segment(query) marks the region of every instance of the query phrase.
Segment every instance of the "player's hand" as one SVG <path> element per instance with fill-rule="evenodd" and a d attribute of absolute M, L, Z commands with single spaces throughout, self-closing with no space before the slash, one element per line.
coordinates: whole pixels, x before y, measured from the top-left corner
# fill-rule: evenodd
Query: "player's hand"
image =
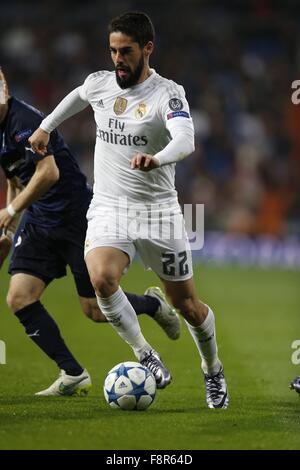
<path fill-rule="evenodd" d="M 139 170 L 147 172 L 160 167 L 160 163 L 158 159 L 152 155 L 143 153 L 138 153 L 136 154 L 135 154 L 131 161 L 130 165 L 131 169 L 139 169 Z"/>
<path fill-rule="evenodd" d="M 3 263 L 7 257 L 11 248 L 12 244 L 12 242 L 11 238 L 5 235 L 2 235 L 0 238 L 0 270 L 3 264 Z"/>
<path fill-rule="evenodd" d="M 47 132 L 40 128 L 39 128 L 29 137 L 28 141 L 30 144 L 33 151 L 43 156 L 47 153 L 47 145 L 49 142 L 50 135 Z"/>
<path fill-rule="evenodd" d="M 14 217 L 9 214 L 6 208 L 1 210 L 0 211 L 0 229 L 6 229 L 10 226 L 12 222 Z"/>

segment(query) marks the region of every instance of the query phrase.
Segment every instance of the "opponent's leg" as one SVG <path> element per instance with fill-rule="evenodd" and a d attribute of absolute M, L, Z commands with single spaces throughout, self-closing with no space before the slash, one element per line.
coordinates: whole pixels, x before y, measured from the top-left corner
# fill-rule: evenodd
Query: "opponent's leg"
<path fill-rule="evenodd" d="M 175 309 L 168 303 L 165 296 L 159 287 L 151 287 L 146 290 L 145 295 L 139 295 L 127 292 L 124 293 L 135 311 L 136 315 L 146 314 L 155 320 L 169 338 L 174 340 L 179 338 L 180 334 L 180 321 Z M 99 308 L 96 297 L 79 297 L 82 309 L 86 316 L 95 322 L 107 322 L 107 320 Z"/>
<path fill-rule="evenodd" d="M 65 344 L 57 325 L 41 303 L 40 298 L 46 286 L 42 280 L 32 275 L 23 273 L 19 273 L 12 276 L 6 302 L 24 327 L 27 334 L 35 344 L 57 364 L 59 368 L 63 370 L 66 377 L 74 377 L 74 387 L 68 387 L 68 394 L 71 394 L 71 388 L 78 391 L 80 382 L 80 387 L 90 385 L 90 379 L 87 373 L 76 360 Z M 57 390 L 55 386 L 47 394 L 55 395 L 64 394 L 62 390 Z"/>

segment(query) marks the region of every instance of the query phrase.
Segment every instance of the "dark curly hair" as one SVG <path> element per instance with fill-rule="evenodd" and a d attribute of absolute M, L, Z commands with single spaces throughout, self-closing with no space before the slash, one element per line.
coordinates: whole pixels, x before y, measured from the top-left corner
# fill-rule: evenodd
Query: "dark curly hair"
<path fill-rule="evenodd" d="M 150 41 L 154 41 L 155 33 L 154 27 L 151 20 L 148 15 L 142 12 L 133 11 L 135 12 L 127 12 L 123 14 L 112 19 L 109 24 L 108 28 L 109 34 L 116 32 L 120 32 L 125 34 L 133 39 L 142 48 Z"/>

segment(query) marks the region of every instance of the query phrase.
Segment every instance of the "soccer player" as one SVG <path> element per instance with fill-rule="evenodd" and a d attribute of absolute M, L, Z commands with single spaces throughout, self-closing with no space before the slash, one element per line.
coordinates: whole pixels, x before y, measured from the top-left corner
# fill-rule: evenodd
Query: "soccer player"
<path fill-rule="evenodd" d="M 84 242 L 86 230 L 86 212 L 91 200 L 92 193 L 72 154 L 60 134 L 56 131 L 52 133 L 49 145 L 43 156 L 33 152 L 28 142 L 28 138 L 39 125 L 43 117 L 41 113 L 27 104 L 13 97 L 9 97 L 7 85 L 3 74 L 0 70 L 0 79 L 5 85 L 5 98 L 0 106 L 0 165 L 6 174 L 8 183 L 7 200 L 8 206 L 0 211 L 0 234 L 3 228 L 4 232 L 0 238 L 0 268 L 12 245 L 18 216 L 25 209 L 25 213 L 15 238 L 15 245 L 9 269 L 11 278 L 7 300 L 9 306 L 24 327 L 27 334 L 39 347 L 45 353 L 54 360 L 61 371 L 59 378 L 47 389 L 35 394 L 44 396 L 51 395 L 59 395 L 86 394 L 91 386 L 91 380 L 88 373 L 73 356 L 67 347 L 54 320 L 45 309 L 40 300 L 42 294 L 51 281 L 66 274 L 66 265 L 70 266 L 84 313 L 95 321 L 107 321 L 98 308 L 95 293 L 84 260 Z M 161 290 L 155 287 L 147 290 L 146 296 L 127 295 L 137 313 L 149 313 L 172 339 L 176 339 L 180 333 L 180 321 L 174 309 L 168 305 Z"/>
<path fill-rule="evenodd" d="M 183 218 L 174 186 L 175 164 L 194 151 L 194 129 L 183 87 L 159 75 L 148 63 L 154 47 L 154 29 L 150 18 L 142 12 L 128 12 L 112 20 L 109 25 L 109 47 L 115 71 L 99 71 L 88 76 L 84 83 L 69 94 L 41 124 L 39 128 L 29 140 L 35 152 L 45 155 L 50 133 L 66 119 L 90 105 L 93 109 L 97 128 L 94 173 L 94 195 L 87 215 L 88 225 L 85 246 L 85 258 L 100 309 L 118 333 L 132 348 L 136 357 L 155 374 L 158 388 L 166 387 L 171 381 L 171 375 L 158 354 L 144 338 L 134 311 L 119 284 L 121 275 L 131 262 L 137 250 L 146 266 L 152 268 L 160 278 L 173 304 L 183 315 L 200 354 L 206 389 L 206 400 L 209 408 L 224 408 L 228 406 L 229 398 L 222 364 L 218 356 L 215 329 L 215 321 L 213 311 L 198 298 L 193 279 L 191 251 L 183 226 Z M 139 227 L 145 220 L 149 221 L 151 236 L 140 235 Z M 174 233 L 179 227 L 184 233 L 180 238 Z M 137 206 L 140 215 L 131 216 Z"/>

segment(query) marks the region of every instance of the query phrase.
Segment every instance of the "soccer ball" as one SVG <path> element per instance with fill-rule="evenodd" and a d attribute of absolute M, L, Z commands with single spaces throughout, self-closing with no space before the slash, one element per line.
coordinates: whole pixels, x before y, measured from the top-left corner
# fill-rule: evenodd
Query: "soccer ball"
<path fill-rule="evenodd" d="M 109 371 L 104 383 L 104 395 L 107 402 L 113 409 L 132 410 L 146 410 L 154 400 L 156 392 L 156 382 L 154 377 L 150 370 L 136 362 L 124 362 L 118 364 Z"/>

